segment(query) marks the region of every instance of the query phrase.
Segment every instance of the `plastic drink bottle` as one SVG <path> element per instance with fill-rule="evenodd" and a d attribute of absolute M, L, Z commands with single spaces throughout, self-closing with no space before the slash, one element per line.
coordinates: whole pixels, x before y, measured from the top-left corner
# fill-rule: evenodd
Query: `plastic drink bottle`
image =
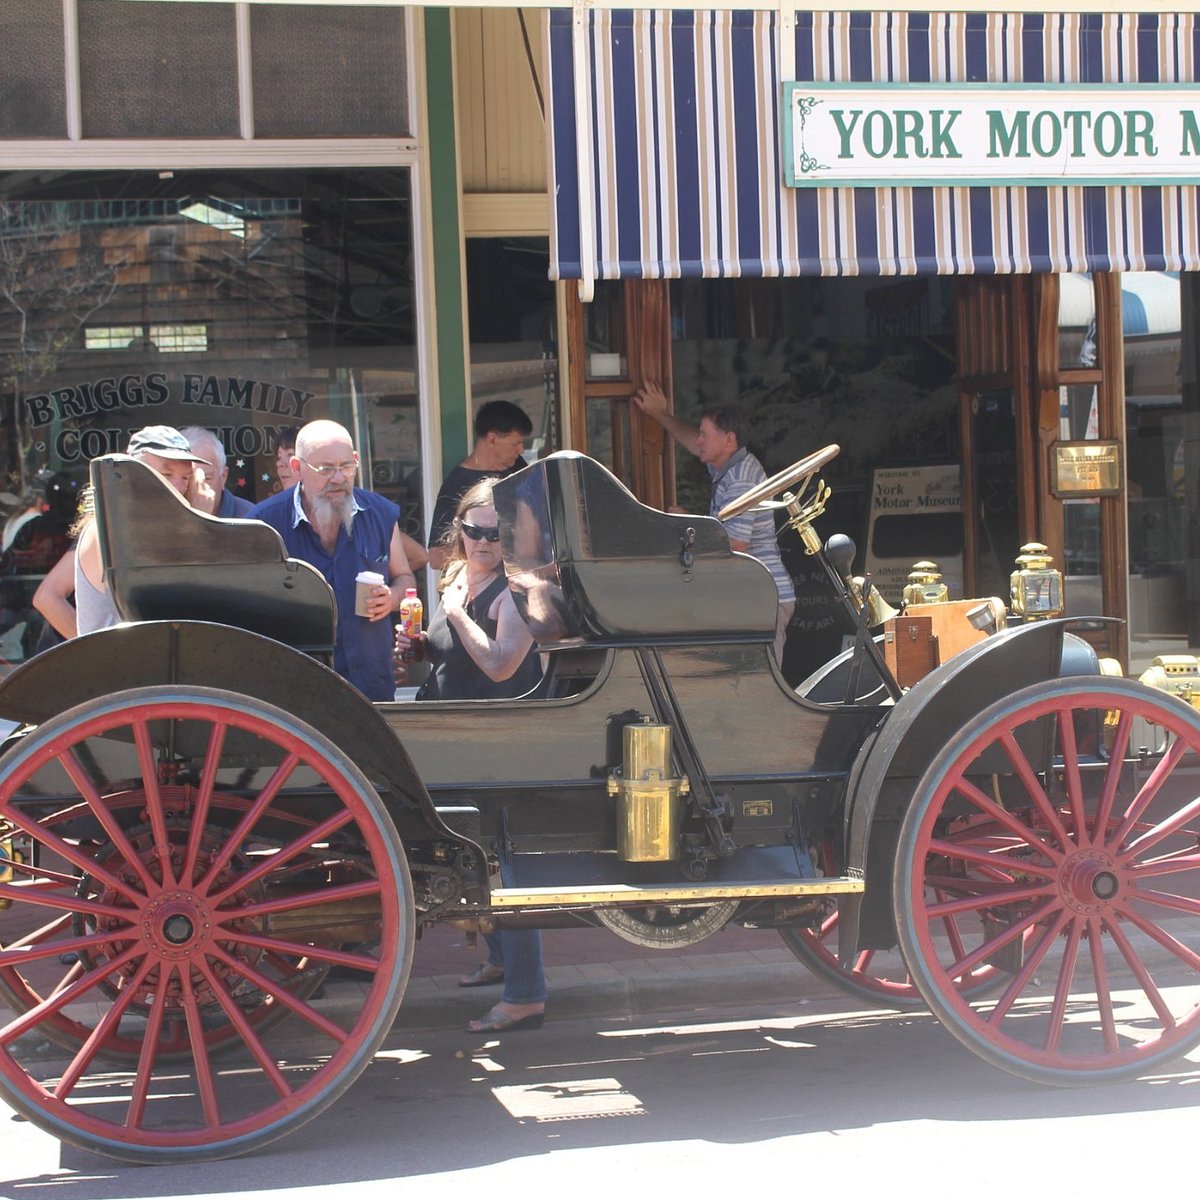
<path fill-rule="evenodd" d="M 423 655 L 422 635 L 423 613 L 423 604 L 415 588 L 407 588 L 399 609 L 401 630 L 411 641 L 409 648 L 401 655 L 402 661 L 411 662 L 420 661 Z"/>

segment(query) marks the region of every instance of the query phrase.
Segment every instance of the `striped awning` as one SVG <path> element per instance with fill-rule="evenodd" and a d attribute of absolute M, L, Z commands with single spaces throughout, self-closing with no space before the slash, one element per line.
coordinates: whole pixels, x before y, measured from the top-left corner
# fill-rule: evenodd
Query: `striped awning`
<path fill-rule="evenodd" d="M 583 45 L 572 52 L 573 13 L 559 10 L 548 13 L 553 197 L 552 272 L 562 278 L 789 276 L 1177 270 L 1200 268 L 1200 189 L 1195 186 L 785 188 L 781 182 L 780 80 L 844 82 L 936 82 L 1191 83 L 1200 57 L 1200 21 L 1194 14 L 796 13 L 793 22 L 772 11 L 588 11 Z"/>

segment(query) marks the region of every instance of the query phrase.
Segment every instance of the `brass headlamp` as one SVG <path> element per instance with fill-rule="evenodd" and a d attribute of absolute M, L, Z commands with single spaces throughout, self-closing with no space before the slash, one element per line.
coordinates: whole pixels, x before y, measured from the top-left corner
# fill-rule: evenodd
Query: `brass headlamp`
<path fill-rule="evenodd" d="M 943 603 L 949 600 L 948 587 L 944 582 L 937 563 L 926 560 L 915 562 L 910 572 L 903 593 L 904 604 Z"/>
<path fill-rule="evenodd" d="M 1010 596 L 1012 611 L 1026 620 L 1042 620 L 1056 616 L 1063 611 L 1063 574 L 1052 566 L 1052 557 L 1044 544 L 1029 543 L 1022 546 L 1016 560 L 1018 569 L 1010 575 Z"/>

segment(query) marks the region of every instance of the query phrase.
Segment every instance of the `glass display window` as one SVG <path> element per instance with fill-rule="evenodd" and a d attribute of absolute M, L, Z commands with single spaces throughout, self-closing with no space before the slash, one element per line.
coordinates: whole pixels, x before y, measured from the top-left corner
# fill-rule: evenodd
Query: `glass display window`
<path fill-rule="evenodd" d="M 280 440 L 312 418 L 332 417 L 353 430 L 364 463 L 360 481 L 400 503 L 404 525 L 418 536 L 422 525 L 421 450 L 413 294 L 413 245 L 408 171 L 394 170 L 219 171 L 62 173 L 46 185 L 30 177 L 8 176 L 0 205 L 0 524 L 5 533 L 0 582 L 4 590 L 0 638 L 24 620 L 26 630 L 2 654 L 10 664 L 31 653 L 40 622 L 28 603 L 37 581 L 69 546 L 68 530 L 93 457 L 125 449 L 130 433 L 146 425 L 201 426 L 216 432 L 226 453 L 227 490 L 254 503 L 280 489 L 275 454 Z"/>

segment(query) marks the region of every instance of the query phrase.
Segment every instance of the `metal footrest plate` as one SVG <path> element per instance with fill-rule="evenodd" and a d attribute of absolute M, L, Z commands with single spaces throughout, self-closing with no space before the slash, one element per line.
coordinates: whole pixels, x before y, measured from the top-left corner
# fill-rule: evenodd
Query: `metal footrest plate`
<path fill-rule="evenodd" d="M 865 881 L 860 877 L 828 877 L 742 883 L 724 881 L 711 884 L 680 884 L 636 886 L 622 885 L 509 888 L 494 889 L 489 900 L 493 909 L 517 908 L 604 907 L 623 907 L 652 904 L 713 902 L 730 899 L 754 899 L 772 897 L 797 897 L 832 894 L 855 894 L 865 891 Z"/>

